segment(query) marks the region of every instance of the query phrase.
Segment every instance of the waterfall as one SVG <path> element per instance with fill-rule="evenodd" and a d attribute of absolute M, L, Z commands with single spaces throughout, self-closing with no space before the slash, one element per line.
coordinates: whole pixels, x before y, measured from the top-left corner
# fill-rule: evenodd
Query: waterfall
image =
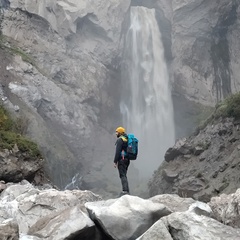
<path fill-rule="evenodd" d="M 155 15 L 155 10 L 142 7 L 132 7 L 130 13 L 130 27 L 126 35 L 124 52 L 123 56 L 122 77 L 122 94 L 120 106 L 121 112 L 123 116 L 123 123 L 126 128 L 128 133 L 133 133 L 139 138 L 139 155 L 137 160 L 133 163 L 135 167 L 139 169 L 140 176 L 149 177 L 159 166 L 164 159 L 164 154 L 169 147 L 173 146 L 175 139 L 175 133 L 173 113 L 173 108 L 169 80 L 168 71 L 164 55 L 164 49 L 158 24 Z"/>
<path fill-rule="evenodd" d="M 82 181 L 82 175 L 81 177 L 79 173 L 78 173 L 76 174 L 75 174 L 70 183 L 68 183 L 64 189 L 65 190 L 67 190 L 80 189 L 80 188 Z"/>

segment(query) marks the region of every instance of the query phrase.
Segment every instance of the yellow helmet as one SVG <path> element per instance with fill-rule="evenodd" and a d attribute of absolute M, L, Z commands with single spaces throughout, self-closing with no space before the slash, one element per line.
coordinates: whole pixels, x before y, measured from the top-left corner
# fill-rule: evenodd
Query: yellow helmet
<path fill-rule="evenodd" d="M 116 132 L 121 133 L 119 134 L 124 134 L 125 133 L 125 129 L 122 127 L 118 127 L 116 130 Z"/>

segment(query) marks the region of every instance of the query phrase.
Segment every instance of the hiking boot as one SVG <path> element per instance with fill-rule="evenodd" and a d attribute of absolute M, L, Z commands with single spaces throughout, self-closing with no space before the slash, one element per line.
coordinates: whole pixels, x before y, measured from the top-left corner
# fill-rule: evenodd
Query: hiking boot
<path fill-rule="evenodd" d="M 119 194 L 119 198 L 120 197 L 124 195 L 129 195 L 129 192 L 125 191 L 123 191 Z"/>

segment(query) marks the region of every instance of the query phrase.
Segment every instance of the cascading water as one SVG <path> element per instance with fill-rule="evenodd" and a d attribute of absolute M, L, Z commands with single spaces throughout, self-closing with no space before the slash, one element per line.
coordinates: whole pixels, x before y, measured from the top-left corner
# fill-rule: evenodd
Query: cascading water
<path fill-rule="evenodd" d="M 126 127 L 128 133 L 133 133 L 139 138 L 139 154 L 138 159 L 134 163 L 135 167 L 139 169 L 140 176 L 145 177 L 149 177 L 159 166 L 163 160 L 166 150 L 174 144 L 175 138 L 175 133 L 173 113 L 173 108 L 169 83 L 169 79 L 167 67 L 164 56 L 164 49 L 161 38 L 161 34 L 155 16 L 155 10 L 142 7 L 132 7 L 130 14 L 130 27 L 126 36 L 123 60 L 122 77 L 122 97 L 120 106 L 123 117 L 123 122 Z"/>

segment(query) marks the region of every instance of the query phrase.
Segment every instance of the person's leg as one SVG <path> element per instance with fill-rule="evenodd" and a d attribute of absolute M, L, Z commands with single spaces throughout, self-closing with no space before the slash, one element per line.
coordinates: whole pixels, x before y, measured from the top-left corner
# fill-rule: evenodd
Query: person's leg
<path fill-rule="evenodd" d="M 121 180 L 122 185 L 122 189 L 124 192 L 128 192 L 129 194 L 129 189 L 127 175 L 127 170 L 129 163 L 125 162 L 124 161 L 126 160 L 121 160 L 118 164 L 119 176 Z"/>

